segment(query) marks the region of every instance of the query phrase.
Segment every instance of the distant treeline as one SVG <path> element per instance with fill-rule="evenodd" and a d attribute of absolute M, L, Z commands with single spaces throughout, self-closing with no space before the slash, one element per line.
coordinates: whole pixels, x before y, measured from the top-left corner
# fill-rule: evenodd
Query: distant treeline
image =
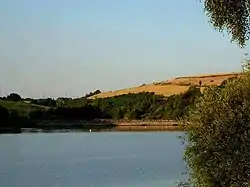
<path fill-rule="evenodd" d="M 22 98 L 18 93 L 12 93 L 6 97 L 0 98 L 0 127 L 5 128 L 36 127 L 36 121 L 65 120 L 82 120 L 105 119 L 151 119 L 164 119 L 175 120 L 184 117 L 190 108 L 195 107 L 196 100 L 203 95 L 202 94 L 199 87 L 191 86 L 186 92 L 166 97 L 149 92 L 143 92 L 135 94 L 133 93 L 107 98 L 87 99 L 89 97 L 102 92 L 97 90 L 88 94 L 80 98 L 60 98 L 54 99 L 50 98 L 42 99 Z M 223 87 L 225 81 L 219 86 Z"/>

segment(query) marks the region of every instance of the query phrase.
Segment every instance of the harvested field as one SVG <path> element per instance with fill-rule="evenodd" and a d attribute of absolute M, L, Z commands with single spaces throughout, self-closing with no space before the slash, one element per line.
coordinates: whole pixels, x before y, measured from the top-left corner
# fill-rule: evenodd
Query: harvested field
<path fill-rule="evenodd" d="M 126 94 L 132 93 L 149 92 L 153 92 L 157 95 L 161 95 L 168 96 L 175 94 L 178 94 L 186 91 L 189 87 L 193 85 L 202 87 L 200 88 L 202 92 L 204 88 L 208 86 L 216 86 L 220 85 L 223 81 L 229 79 L 229 78 L 238 77 L 242 74 L 238 73 L 218 73 L 220 74 L 216 74 L 200 75 L 194 76 L 178 77 L 174 79 L 159 82 L 150 84 L 143 84 L 140 86 L 129 88 L 113 91 L 103 92 L 94 96 L 90 97 L 90 99 L 101 98 L 111 97 Z"/>

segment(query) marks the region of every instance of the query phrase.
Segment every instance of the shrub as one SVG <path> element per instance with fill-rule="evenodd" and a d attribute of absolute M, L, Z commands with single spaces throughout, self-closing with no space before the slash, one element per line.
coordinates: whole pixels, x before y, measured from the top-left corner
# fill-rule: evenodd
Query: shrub
<path fill-rule="evenodd" d="M 247 187 L 250 183 L 250 100 L 250 72 L 248 69 L 242 77 L 225 82 L 223 87 L 210 87 L 205 89 L 203 96 L 199 100 L 195 108 L 191 110 L 188 116 L 183 122 L 186 127 L 185 132 L 183 137 L 186 144 L 185 156 L 184 157 L 187 163 L 189 178 L 189 182 L 179 186 L 185 186 L 185 185 L 197 187 Z"/>
<path fill-rule="evenodd" d="M 11 94 L 7 96 L 7 100 L 16 102 L 20 100 L 21 100 L 21 96 L 15 93 L 11 93 Z"/>

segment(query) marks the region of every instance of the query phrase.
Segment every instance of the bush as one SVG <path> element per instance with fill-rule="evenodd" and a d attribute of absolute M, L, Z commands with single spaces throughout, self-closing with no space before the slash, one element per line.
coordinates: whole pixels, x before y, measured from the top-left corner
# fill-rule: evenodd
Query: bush
<path fill-rule="evenodd" d="M 184 157 L 187 163 L 189 178 L 189 186 L 200 187 L 247 187 L 250 183 L 250 100 L 250 73 L 248 69 L 241 78 L 234 79 L 225 83 L 223 87 L 210 87 L 204 90 L 204 95 L 199 100 L 194 109 L 190 111 L 189 115 L 184 121 L 184 125 L 186 126 L 185 133 L 183 137 L 186 144 L 185 156 Z M 183 183 L 181 186 L 185 186 Z"/>
<path fill-rule="evenodd" d="M 15 93 L 11 93 L 11 94 L 7 96 L 7 100 L 16 102 L 22 99 L 21 96 Z"/>

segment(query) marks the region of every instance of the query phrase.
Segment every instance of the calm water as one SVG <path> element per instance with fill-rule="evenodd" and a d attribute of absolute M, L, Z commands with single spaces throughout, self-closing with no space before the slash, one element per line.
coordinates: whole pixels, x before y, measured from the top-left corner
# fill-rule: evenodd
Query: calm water
<path fill-rule="evenodd" d="M 185 171 L 184 164 L 182 160 L 183 148 L 178 137 L 181 133 L 169 132 L 153 132 L 141 133 L 137 132 L 117 133 L 119 132 L 107 133 L 52 133 L 8 135 L 0 135 L 0 186 L 3 187 L 165 187 L 172 186 L 177 180 L 181 178 L 181 173 Z"/>

